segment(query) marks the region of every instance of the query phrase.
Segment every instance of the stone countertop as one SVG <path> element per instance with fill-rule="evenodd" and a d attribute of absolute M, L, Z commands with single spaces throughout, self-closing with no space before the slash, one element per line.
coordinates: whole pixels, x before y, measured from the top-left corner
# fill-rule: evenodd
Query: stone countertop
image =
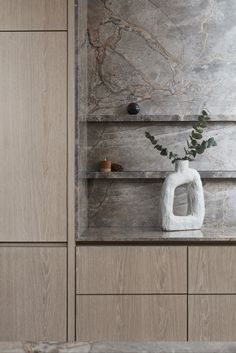
<path fill-rule="evenodd" d="M 77 243 L 121 243 L 152 243 L 171 242 L 186 243 L 202 242 L 200 243 L 209 242 L 218 242 L 222 243 L 227 242 L 236 242 L 236 227 L 213 227 L 211 228 L 207 227 L 200 230 L 184 231 L 177 231 L 167 232 L 152 228 L 132 228 L 110 227 L 105 228 L 99 227 L 93 228 L 91 227 L 84 231 L 81 236 L 77 238 Z"/>
<path fill-rule="evenodd" d="M 213 342 L 210 343 L 206 342 L 96 342 L 98 343 L 90 342 L 60 343 L 27 343 L 23 344 L 18 342 L 12 343 L 2 342 L 0 345 L 0 352 L 3 353 L 236 353 L 236 342 L 229 342 L 225 343 Z"/>

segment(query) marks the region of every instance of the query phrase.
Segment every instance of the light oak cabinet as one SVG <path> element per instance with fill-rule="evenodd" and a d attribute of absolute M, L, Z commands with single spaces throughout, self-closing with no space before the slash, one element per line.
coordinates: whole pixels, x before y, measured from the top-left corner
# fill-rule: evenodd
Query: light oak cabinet
<path fill-rule="evenodd" d="M 77 330 L 76 339 L 80 341 L 99 340 L 126 340 L 131 341 L 146 340 L 169 341 L 185 341 L 187 338 L 187 316 L 186 295 L 81 295 L 77 297 Z"/>
<path fill-rule="evenodd" d="M 66 340 L 67 336 L 67 296 L 66 291 L 67 279 L 66 266 L 67 260 L 65 247 L 6 247 L 2 246 L 0 249 L 0 341 L 21 341 L 30 340 L 34 341 L 49 340 Z"/>
<path fill-rule="evenodd" d="M 87 246 L 77 248 L 77 294 L 138 294 L 187 293 L 187 247 L 149 246 Z"/>
<path fill-rule="evenodd" d="M 0 129 L 1 133 L 0 144 L 0 241 L 10 242 L 15 241 L 66 241 L 67 237 L 67 84 L 67 34 L 63 32 L 0 32 L 0 75 L 1 79 L 0 92 Z"/>
<path fill-rule="evenodd" d="M 77 246 L 77 284 L 76 339 L 81 340 L 125 340 L 214 341 L 236 340 L 236 246 L 206 245 L 190 246 L 134 246 L 102 246 Z"/>
<path fill-rule="evenodd" d="M 180 341 L 187 340 L 187 247 L 157 246 L 78 246 L 77 251 L 77 313 L 76 340 L 147 340 Z"/>
<path fill-rule="evenodd" d="M 188 300 L 189 300 L 188 308 L 189 314 L 189 341 L 236 341 L 236 295 L 190 295 Z"/>
<path fill-rule="evenodd" d="M 0 341 L 7 340 L 12 341 L 75 340 L 75 291 L 74 176 L 75 94 L 74 79 L 75 61 L 74 18 L 75 0 L 0 0 L 0 75 L 1 79 L 0 90 L 0 187 Z"/>
<path fill-rule="evenodd" d="M 188 266 L 188 272 L 189 276 L 188 280 L 189 286 L 188 308 L 189 316 L 189 340 L 199 341 L 203 340 L 210 341 L 219 341 L 236 340 L 236 250 L 236 246 L 195 246 L 189 247 Z"/>
<path fill-rule="evenodd" d="M 67 30 L 67 0 L 0 0 L 0 31 L 5 30 L 9 31 L 18 30 Z"/>
<path fill-rule="evenodd" d="M 196 246 L 192 247 L 189 247 L 189 293 L 198 294 L 202 294 L 204 293 L 209 294 L 213 293 L 218 294 L 229 293 L 236 294 L 236 246 Z"/>

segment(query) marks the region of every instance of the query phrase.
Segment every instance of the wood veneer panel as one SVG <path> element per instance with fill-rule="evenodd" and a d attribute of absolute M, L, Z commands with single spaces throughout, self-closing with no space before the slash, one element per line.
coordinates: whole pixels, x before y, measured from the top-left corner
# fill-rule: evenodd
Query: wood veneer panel
<path fill-rule="evenodd" d="M 75 212 L 76 214 L 75 205 L 75 81 L 76 77 L 75 72 L 75 12 L 74 14 L 75 4 L 74 0 L 68 0 L 68 211 L 67 209 L 68 215 L 68 341 L 75 341 L 75 310 L 76 312 L 75 303 L 75 296 L 76 288 L 75 273 L 76 269 L 75 260 L 75 246 L 76 248 L 75 239 L 76 236 L 75 231 Z"/>
<path fill-rule="evenodd" d="M 222 293 L 236 293 L 236 246 L 195 246 L 193 247 L 189 247 L 189 292 L 194 294 L 211 293 L 219 294 Z"/>
<path fill-rule="evenodd" d="M 149 246 L 79 246 L 77 249 L 77 294 L 117 294 L 121 293 L 125 294 L 160 293 L 186 293 L 187 289 L 187 247 Z"/>
<path fill-rule="evenodd" d="M 43 30 L 67 30 L 67 0 L 0 0 L 0 30 Z"/>
<path fill-rule="evenodd" d="M 188 308 L 189 314 L 189 341 L 236 341 L 236 295 L 190 295 Z"/>
<path fill-rule="evenodd" d="M 66 340 L 66 336 L 67 322 L 66 318 L 67 312 L 66 308 L 67 290 L 66 285 L 67 281 L 66 264 L 66 248 L 51 248 L 39 247 L 35 248 L 11 247 L 0 247 L 0 341 L 17 341 Z"/>
<path fill-rule="evenodd" d="M 187 295 L 108 295 L 79 295 L 77 298 L 77 335 L 76 339 L 80 341 L 99 340 L 111 340 L 134 341 L 150 340 L 161 341 L 185 341 L 187 338 Z"/>
<path fill-rule="evenodd" d="M 2 32 L 0 36 L 0 75 L 1 79 L 0 92 L 0 129 L 1 133 L 0 144 L 0 241 L 65 241 L 67 237 L 67 116 L 67 43 L 66 32 L 42 32 L 38 33 L 16 32 L 12 33 Z"/>

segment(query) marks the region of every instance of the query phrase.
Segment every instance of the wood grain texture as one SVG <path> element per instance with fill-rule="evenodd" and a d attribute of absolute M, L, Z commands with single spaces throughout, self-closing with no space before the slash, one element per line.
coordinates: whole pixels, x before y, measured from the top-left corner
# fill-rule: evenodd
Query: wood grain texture
<path fill-rule="evenodd" d="M 1 32 L 0 37 L 0 75 L 1 79 L 0 92 L 0 105 L 1 109 L 0 118 L 0 164 L 0 241 L 65 241 L 67 237 L 67 175 L 67 51 L 67 42 L 66 33 L 62 32 L 38 33 L 17 32 L 13 33 Z"/>
<path fill-rule="evenodd" d="M 186 247 L 142 246 L 89 246 L 85 247 L 77 247 L 77 294 L 117 294 L 121 293 L 125 294 L 160 293 L 186 293 L 187 289 L 187 251 Z"/>
<path fill-rule="evenodd" d="M 66 264 L 66 248 L 44 248 L 0 247 L 0 341 L 22 341 L 61 340 L 66 340 L 66 328 L 67 324 L 66 317 L 66 285 L 67 281 Z"/>
<path fill-rule="evenodd" d="M 194 247 L 189 247 L 189 293 L 197 294 L 206 293 L 213 293 L 217 294 L 224 293 L 236 293 L 236 246 L 211 246 L 201 247 L 198 246 Z"/>
<path fill-rule="evenodd" d="M 0 0 L 0 30 L 67 30 L 67 0 Z"/>
<path fill-rule="evenodd" d="M 187 300 L 185 295 L 129 295 L 91 295 L 79 295 L 77 298 L 77 335 L 76 339 L 80 341 L 99 340 L 105 340 L 140 341 L 144 340 L 169 341 L 185 341 L 187 338 L 187 307 L 186 302 Z"/>
<path fill-rule="evenodd" d="M 74 0 L 68 0 L 68 249 L 68 302 L 68 341 L 75 341 L 75 310 L 76 312 L 75 303 L 75 295 L 76 289 L 75 272 L 76 268 L 75 263 L 75 236 L 76 238 L 75 229 L 75 38 L 75 23 Z"/>
<path fill-rule="evenodd" d="M 192 341 L 236 341 L 236 295 L 189 295 L 189 340 Z"/>

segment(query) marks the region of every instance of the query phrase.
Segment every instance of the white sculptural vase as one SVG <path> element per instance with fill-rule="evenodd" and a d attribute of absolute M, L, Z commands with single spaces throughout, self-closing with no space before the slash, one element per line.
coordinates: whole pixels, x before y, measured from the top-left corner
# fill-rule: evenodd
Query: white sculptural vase
<path fill-rule="evenodd" d="M 160 206 L 161 210 L 161 221 L 162 229 L 167 231 L 184 230 L 200 229 L 203 223 L 205 212 L 204 193 L 201 179 L 199 173 L 195 169 L 189 168 L 189 161 L 185 160 L 179 160 L 175 162 L 175 171 L 167 176 L 163 184 L 161 195 L 161 202 Z M 180 216 L 174 215 L 173 211 L 175 190 L 179 186 L 187 184 L 188 211 L 186 216 Z"/>

